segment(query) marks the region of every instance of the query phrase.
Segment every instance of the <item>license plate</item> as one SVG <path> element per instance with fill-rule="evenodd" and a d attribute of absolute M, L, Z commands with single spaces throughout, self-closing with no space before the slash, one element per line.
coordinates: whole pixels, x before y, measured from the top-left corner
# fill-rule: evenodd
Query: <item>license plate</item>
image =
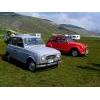
<path fill-rule="evenodd" d="M 47 61 L 49 62 L 47 63 L 51 63 L 55 61 L 51 59 Z"/>

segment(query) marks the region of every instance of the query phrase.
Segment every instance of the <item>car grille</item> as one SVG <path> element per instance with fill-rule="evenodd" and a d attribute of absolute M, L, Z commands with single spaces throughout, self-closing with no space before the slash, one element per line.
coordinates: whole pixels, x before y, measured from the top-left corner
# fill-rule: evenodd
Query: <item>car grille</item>
<path fill-rule="evenodd" d="M 47 55 L 46 60 L 54 59 L 52 60 L 56 59 L 56 55 L 51 55 L 49 56 L 48 57 Z"/>

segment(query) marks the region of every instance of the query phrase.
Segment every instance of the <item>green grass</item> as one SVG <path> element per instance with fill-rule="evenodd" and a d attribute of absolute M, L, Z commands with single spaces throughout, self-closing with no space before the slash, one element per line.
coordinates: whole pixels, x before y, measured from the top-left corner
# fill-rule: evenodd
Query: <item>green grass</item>
<path fill-rule="evenodd" d="M 1 59 L 3 58 L 1 56 L 0 58 L 0 86 L 100 86 L 100 38 L 83 38 L 82 37 L 81 42 L 86 43 L 89 47 L 89 55 L 88 55 L 85 57 L 73 57 L 66 55 L 61 55 L 62 61 L 58 68 L 50 69 L 38 70 L 37 72 L 33 73 L 27 70 L 23 69 L 23 67 L 21 67 L 12 63 L 7 62 Z M 2 40 L 1 42 L 0 40 L 0 55 L 2 56 L 3 55 L 5 51 L 5 47 L 6 47 Z M 43 39 L 46 40 L 47 37 Z"/>

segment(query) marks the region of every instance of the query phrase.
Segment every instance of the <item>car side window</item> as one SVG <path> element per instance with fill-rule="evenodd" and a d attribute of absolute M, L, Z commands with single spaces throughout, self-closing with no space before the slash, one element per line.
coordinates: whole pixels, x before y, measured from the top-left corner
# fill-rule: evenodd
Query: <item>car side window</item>
<path fill-rule="evenodd" d="M 24 47 L 23 42 L 24 41 L 20 38 L 14 37 L 11 39 L 12 43 L 11 44 L 16 46 L 23 47 Z"/>
<path fill-rule="evenodd" d="M 24 41 L 20 38 L 17 38 L 17 46 L 22 47 L 24 47 L 23 42 Z"/>
<path fill-rule="evenodd" d="M 15 37 L 11 39 L 12 43 L 12 45 L 17 45 L 17 37 L 16 39 Z"/>
<path fill-rule="evenodd" d="M 64 43 L 65 42 L 65 38 L 62 38 L 58 37 L 57 39 L 56 37 L 56 42 L 60 43 Z"/>

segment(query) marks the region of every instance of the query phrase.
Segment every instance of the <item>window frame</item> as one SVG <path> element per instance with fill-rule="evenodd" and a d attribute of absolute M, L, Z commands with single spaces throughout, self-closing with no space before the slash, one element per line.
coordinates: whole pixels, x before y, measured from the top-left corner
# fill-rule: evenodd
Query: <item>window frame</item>
<path fill-rule="evenodd" d="M 14 46 L 20 47 L 24 47 L 24 43 L 22 38 L 18 37 L 12 37 L 10 43 L 11 44 Z M 21 39 L 23 44 L 23 46 L 19 46 L 18 43 L 18 39 Z M 16 39 L 16 41 L 14 45 L 13 40 Z"/>
<path fill-rule="evenodd" d="M 59 43 L 66 43 L 66 41 L 67 43 L 66 38 L 62 37 L 56 37 L 56 42 Z"/>

